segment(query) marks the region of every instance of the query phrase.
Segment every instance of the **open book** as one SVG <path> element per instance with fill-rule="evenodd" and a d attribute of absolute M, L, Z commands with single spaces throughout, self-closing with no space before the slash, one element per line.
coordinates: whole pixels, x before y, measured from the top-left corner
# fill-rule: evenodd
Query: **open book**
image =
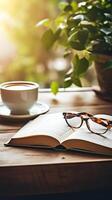
<path fill-rule="evenodd" d="M 108 155 L 112 155 L 112 130 L 106 131 L 108 132 L 103 135 L 97 135 L 90 132 L 85 125 L 82 125 L 82 127 L 77 129 L 73 129 L 69 127 L 65 121 L 65 120 L 62 113 L 55 113 L 51 114 L 48 114 L 42 115 L 33 120 L 29 122 L 18 131 L 5 145 L 12 146 L 20 146 L 50 148 L 56 148 L 60 146 L 64 147 L 66 149 L 87 151 L 89 152 Z M 112 120 L 112 117 L 108 115 L 103 115 L 101 116 L 106 117 Z"/>

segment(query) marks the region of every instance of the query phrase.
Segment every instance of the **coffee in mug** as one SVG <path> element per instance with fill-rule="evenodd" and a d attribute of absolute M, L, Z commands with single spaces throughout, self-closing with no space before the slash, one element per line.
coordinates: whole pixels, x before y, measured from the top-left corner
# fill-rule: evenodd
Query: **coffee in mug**
<path fill-rule="evenodd" d="M 11 110 L 11 114 L 24 114 L 28 113 L 29 110 L 34 104 L 37 101 L 38 97 L 38 92 L 39 84 L 35 83 L 36 82 L 22 81 L 11 81 L 9 82 L 5 82 L 0 85 L 1 91 L 1 98 L 4 104 Z"/>

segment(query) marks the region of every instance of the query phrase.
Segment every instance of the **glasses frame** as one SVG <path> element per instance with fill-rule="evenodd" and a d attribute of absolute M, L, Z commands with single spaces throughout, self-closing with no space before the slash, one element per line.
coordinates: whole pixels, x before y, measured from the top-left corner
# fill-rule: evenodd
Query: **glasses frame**
<path fill-rule="evenodd" d="M 73 113 L 67 112 L 63 112 L 63 115 L 65 120 L 67 124 L 70 128 L 74 128 L 76 129 L 81 127 L 84 121 L 85 121 L 87 127 L 90 132 L 95 134 L 102 135 L 106 133 L 111 127 L 112 129 L 112 121 L 107 119 L 102 118 L 98 118 L 91 114 L 84 112 Z M 90 119 L 98 124 L 102 124 L 101 125 L 106 127 L 106 130 L 102 133 L 100 133 L 92 131 L 89 125 L 88 120 Z M 76 116 L 76 117 L 80 117 L 81 121 L 81 122 L 80 126 L 76 127 L 75 126 L 71 126 L 68 121 L 68 119 L 70 119 Z M 105 124 L 103 121 L 104 119 L 106 122 Z M 106 124 L 107 122 L 107 126 Z"/>

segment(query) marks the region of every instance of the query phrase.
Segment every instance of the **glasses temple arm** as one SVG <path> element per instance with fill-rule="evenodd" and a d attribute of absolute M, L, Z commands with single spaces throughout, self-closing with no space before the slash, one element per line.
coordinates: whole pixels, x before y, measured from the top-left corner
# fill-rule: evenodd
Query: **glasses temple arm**
<path fill-rule="evenodd" d="M 106 120 L 110 126 L 112 126 L 112 121 L 111 120 L 105 119 L 104 118 L 101 118 L 102 120 Z M 104 123 L 102 122 L 102 123 Z M 102 124 L 102 125 L 104 125 Z"/>

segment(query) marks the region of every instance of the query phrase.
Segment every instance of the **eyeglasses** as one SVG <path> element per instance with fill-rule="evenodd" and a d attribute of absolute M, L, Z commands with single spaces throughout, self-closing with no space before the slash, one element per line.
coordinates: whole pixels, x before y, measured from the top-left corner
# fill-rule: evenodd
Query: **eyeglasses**
<path fill-rule="evenodd" d="M 98 118 L 91 114 L 85 112 L 75 113 L 70 113 L 64 112 L 63 115 L 65 120 L 69 127 L 74 128 L 80 128 L 85 120 L 86 124 L 86 125 L 89 131 L 96 134 L 105 134 L 111 127 L 112 129 L 112 121 L 111 121 L 107 119 L 102 118 Z"/>

